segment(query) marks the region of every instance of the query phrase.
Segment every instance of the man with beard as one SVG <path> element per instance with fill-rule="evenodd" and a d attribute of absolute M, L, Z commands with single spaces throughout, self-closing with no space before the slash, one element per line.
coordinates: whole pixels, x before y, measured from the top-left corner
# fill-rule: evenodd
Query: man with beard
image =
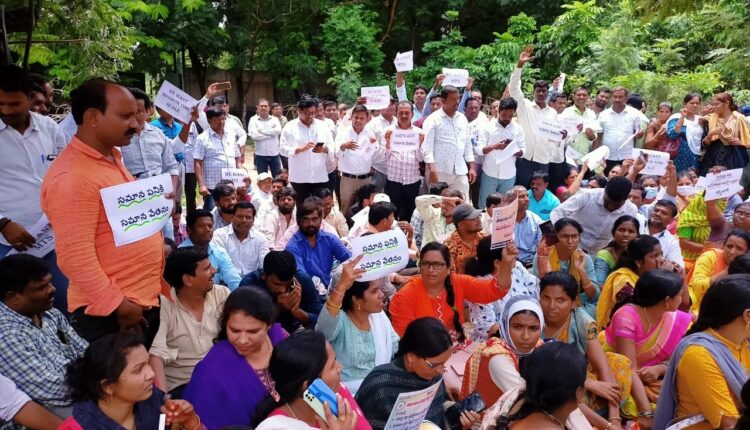
<path fill-rule="evenodd" d="M 70 393 L 65 378 L 68 364 L 83 354 L 89 344 L 77 335 L 62 313 L 52 307 L 55 293 L 49 268 L 40 258 L 23 254 L 10 256 L 0 261 L 0 325 L 4 332 L 0 339 L 0 373 L 13 381 L 19 389 L 63 419 L 67 418 L 72 413 Z"/>
<path fill-rule="evenodd" d="M 626 105 L 628 90 L 622 87 L 615 87 L 612 92 L 612 107 L 600 113 L 598 119 L 603 130 L 591 148 L 595 149 L 601 146 L 608 146 L 610 155 L 607 157 L 605 175 L 616 165 L 621 164 L 626 159 L 631 158 L 635 143 L 639 139 L 646 133 L 641 121 L 642 113 L 635 109 Z"/>
<path fill-rule="evenodd" d="M 331 275 L 334 259 L 342 263 L 351 258 L 351 253 L 337 235 L 321 230 L 321 224 L 323 220 L 323 212 L 322 207 L 319 203 L 319 199 L 306 200 L 297 210 L 296 220 L 300 230 L 295 234 L 287 245 L 285 249 L 293 254 L 297 263 L 297 269 L 311 276 L 319 278 L 324 286 L 329 286 L 331 279 Z"/>
<path fill-rule="evenodd" d="M 224 249 L 211 243 L 213 238 L 213 218 L 210 212 L 202 209 L 199 209 L 187 215 L 186 222 L 188 237 L 178 248 L 196 247 L 207 251 L 209 260 L 216 271 L 214 278 L 214 283 L 225 285 L 232 291 L 238 287 L 241 279 L 239 271 L 234 265 L 231 258 Z"/>
<path fill-rule="evenodd" d="M 413 97 L 413 120 L 416 121 L 422 118 L 425 109 L 428 96 L 428 89 L 423 85 L 417 85 L 414 90 Z M 396 92 L 399 102 L 404 101 L 408 101 L 408 98 L 406 94 L 405 80 L 404 79 L 403 72 L 397 72 L 396 77 Z"/>
<path fill-rule="evenodd" d="M 249 202 L 239 202 L 235 206 L 231 225 L 216 230 L 213 235 L 212 244 L 224 249 L 230 257 L 235 267 L 243 276 L 261 267 L 263 260 L 269 249 L 266 237 L 256 231 L 252 230 L 256 214 L 255 207 Z"/>
<path fill-rule="evenodd" d="M 514 186 L 507 196 L 509 202 L 514 198 L 518 198 L 518 208 L 516 218 L 516 223 L 514 229 L 514 240 L 519 251 L 518 261 L 522 263 L 527 268 L 531 268 L 533 263 L 533 258 L 536 253 L 538 245 L 542 237 L 541 230 L 539 226 L 542 222 L 541 218 L 537 215 L 529 210 L 530 202 L 527 189 L 522 186 Z"/>
<path fill-rule="evenodd" d="M 612 96 L 612 90 L 607 87 L 601 87 L 598 91 L 593 103 L 591 109 L 598 118 L 598 115 L 609 107 Z"/>
<path fill-rule="evenodd" d="M 276 206 L 265 218 L 261 231 L 265 234 L 268 243 L 271 250 L 283 250 L 281 243 L 285 233 L 289 227 L 296 225 L 296 220 L 294 215 L 297 195 L 294 189 L 286 187 L 277 191 L 274 195 L 274 202 Z"/>
<path fill-rule="evenodd" d="M 686 266 L 682 255 L 679 240 L 666 229 L 674 220 L 678 213 L 678 209 L 675 203 L 669 200 L 662 199 L 657 201 L 651 209 L 649 218 L 647 223 L 641 225 L 641 229 L 640 234 L 647 234 L 653 236 L 659 240 L 664 258 L 682 267 Z"/>
<path fill-rule="evenodd" d="M 364 128 L 369 118 L 369 113 L 366 107 L 362 105 L 357 105 L 352 109 L 351 126 L 340 129 L 336 139 L 336 155 L 338 159 L 340 174 L 341 172 L 340 184 L 341 198 L 339 202 L 341 212 L 346 213 L 352 205 L 355 198 L 355 194 L 358 189 L 371 181 L 374 157 L 381 151 L 374 131 Z"/>
<path fill-rule="evenodd" d="M 384 136 L 386 130 L 396 125 L 397 121 L 395 117 L 396 111 L 396 100 L 391 98 L 389 106 L 380 111 L 380 115 L 371 119 L 365 127 L 365 131 L 369 131 L 374 134 L 378 145 L 378 150 L 373 157 L 372 162 L 372 167 L 373 171 L 372 181 L 378 188 L 378 192 L 383 192 L 387 182 L 388 164 L 384 149 L 385 145 Z"/>
<path fill-rule="evenodd" d="M 0 192 L 3 196 L 0 200 L 0 260 L 11 250 L 24 251 L 33 246 L 36 240 L 28 231 L 43 215 L 40 199 L 42 180 L 53 161 L 66 145 L 66 140 L 62 132 L 52 119 L 30 111 L 31 104 L 32 82 L 27 72 L 15 65 L 0 67 L 0 150 L 3 154 L 0 158 Z M 54 250 L 43 257 L 50 266 L 57 289 L 56 307 L 63 312 L 67 312 L 67 280 L 58 267 L 56 261 L 56 254 Z"/>
<path fill-rule="evenodd" d="M 466 260 L 476 255 L 476 250 L 478 241 L 487 235 L 482 231 L 481 211 L 468 204 L 462 204 L 457 206 L 453 212 L 452 220 L 456 230 L 444 241 L 450 252 L 451 258 L 451 273 L 464 274 L 464 264 Z"/>
<path fill-rule="evenodd" d="M 162 277 L 164 263 L 163 236 L 158 232 L 132 243 L 116 247 L 113 233 L 102 204 L 101 189 L 135 181 L 124 165 L 119 148 L 128 145 L 138 129 L 136 100 L 125 87 L 106 80 L 94 79 L 86 82 L 71 92 L 72 113 L 78 126 L 77 133 L 48 170 L 41 189 L 42 208 L 54 229 L 59 266 L 70 280 L 68 292 L 68 309 L 73 313 L 72 324 L 83 338 L 92 341 L 111 333 L 129 329 L 142 330 L 146 345 L 150 346 L 159 324 L 159 293 L 169 291 Z"/>
<path fill-rule="evenodd" d="M 232 223 L 235 206 L 237 203 L 237 193 L 232 183 L 222 181 L 212 190 L 212 196 L 217 206 L 211 210 L 214 224 L 214 230 L 228 226 Z"/>

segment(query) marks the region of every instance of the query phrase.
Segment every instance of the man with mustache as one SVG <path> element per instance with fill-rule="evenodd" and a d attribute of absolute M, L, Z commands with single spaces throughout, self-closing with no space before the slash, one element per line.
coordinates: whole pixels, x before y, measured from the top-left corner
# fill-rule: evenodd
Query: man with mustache
<path fill-rule="evenodd" d="M 296 199 L 297 195 L 295 190 L 291 188 L 285 187 L 274 193 L 273 199 L 276 206 L 268 215 L 264 217 L 263 224 L 261 228 L 266 237 L 271 250 L 283 250 L 282 242 L 287 229 L 296 225 L 295 213 Z"/>
<path fill-rule="evenodd" d="M 126 245 L 116 246 L 113 233 L 104 210 L 100 191 L 104 188 L 135 181 L 123 162 L 119 148 L 129 145 L 138 128 L 136 100 L 128 89 L 108 80 L 91 79 L 71 92 L 72 113 L 78 126 L 77 133 L 48 170 L 43 182 L 41 192 L 42 207 L 55 232 L 59 266 L 71 281 L 68 291 L 68 310 L 73 313 L 72 324 L 81 336 L 90 341 L 120 330 L 142 331 L 147 347 L 151 344 L 159 325 L 159 292 L 169 293 L 168 287 L 162 278 L 164 264 L 163 237 L 160 232 Z"/>
<path fill-rule="evenodd" d="M 233 184 L 228 181 L 221 181 L 212 191 L 212 195 L 216 205 L 211 211 L 214 224 L 214 230 L 231 225 L 236 205 L 238 200 L 237 196 L 237 192 Z"/>
<path fill-rule="evenodd" d="M 12 250 L 25 251 L 34 245 L 36 240 L 28 231 L 43 215 L 39 198 L 43 179 L 52 162 L 65 147 L 67 142 L 62 132 L 52 119 L 30 111 L 32 101 L 33 83 L 28 73 L 19 67 L 11 65 L 0 68 L 0 150 L 3 154 L 0 158 L 0 193 L 4 196 L 0 200 L 0 260 Z M 58 292 L 55 304 L 63 313 L 67 312 L 66 295 L 68 281 L 56 265 L 56 252 L 52 251 L 43 257 L 50 266 Z"/>

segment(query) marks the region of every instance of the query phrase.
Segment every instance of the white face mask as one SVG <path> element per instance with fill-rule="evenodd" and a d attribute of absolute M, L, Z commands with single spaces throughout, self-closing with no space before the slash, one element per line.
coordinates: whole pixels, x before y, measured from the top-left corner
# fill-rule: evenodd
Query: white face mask
<path fill-rule="evenodd" d="M 648 200 L 656 198 L 657 194 L 658 188 L 654 187 L 644 187 L 645 193 L 644 199 Z"/>
<path fill-rule="evenodd" d="M 691 185 L 683 185 L 681 186 L 677 186 L 677 193 L 682 196 L 686 197 L 694 195 L 697 193 L 695 186 Z"/>

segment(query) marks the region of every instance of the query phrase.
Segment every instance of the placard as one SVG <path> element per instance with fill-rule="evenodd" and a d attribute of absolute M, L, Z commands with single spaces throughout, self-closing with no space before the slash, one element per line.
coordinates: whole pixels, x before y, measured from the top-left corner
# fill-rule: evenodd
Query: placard
<path fill-rule="evenodd" d="M 409 51 L 402 53 L 397 53 L 394 63 L 397 72 L 405 72 L 413 70 L 413 51 Z"/>
<path fill-rule="evenodd" d="M 31 255 L 40 258 L 42 258 L 54 250 L 55 246 L 55 237 L 50 224 L 45 214 L 43 214 L 37 222 L 26 231 L 35 238 L 34 246 L 28 247 L 26 251 L 20 252 L 13 248 L 5 255 L 10 255 L 22 253 Z"/>
<path fill-rule="evenodd" d="M 514 232 L 516 221 L 516 217 L 518 209 L 518 199 L 516 198 L 509 205 L 494 208 L 492 214 L 492 226 L 491 249 L 505 248 L 510 241 L 514 239 Z"/>
<path fill-rule="evenodd" d="M 469 74 L 468 70 L 464 69 L 455 69 L 443 68 L 442 72 L 445 76 L 442 82 L 442 86 L 446 86 L 449 85 L 457 87 L 463 87 L 467 86 L 468 82 Z"/>
<path fill-rule="evenodd" d="M 704 201 L 710 201 L 725 198 L 729 198 L 744 188 L 740 184 L 740 180 L 742 175 L 743 169 L 739 168 L 716 173 L 708 173 L 703 181 L 698 181 L 705 189 Z"/>
<path fill-rule="evenodd" d="M 606 146 L 600 146 L 600 147 L 590 152 L 583 156 L 580 160 L 581 164 L 586 163 L 589 170 L 594 171 L 600 164 L 603 161 L 609 156 L 610 152 L 609 148 Z"/>
<path fill-rule="evenodd" d="M 580 153 L 571 146 L 567 144 L 565 151 L 565 158 L 567 163 L 573 166 L 579 166 L 579 161 L 582 157 Z"/>
<path fill-rule="evenodd" d="M 543 139 L 556 143 L 562 143 L 563 139 L 563 132 L 564 128 L 560 122 L 546 118 L 542 118 L 537 121 L 536 126 L 536 132 L 537 136 Z"/>
<path fill-rule="evenodd" d="M 404 130 L 397 127 L 393 129 L 390 137 L 391 143 L 391 150 L 395 152 L 408 152 L 419 148 L 420 144 L 420 132 L 414 129 Z"/>
<path fill-rule="evenodd" d="M 166 223 L 171 221 L 170 217 L 174 204 L 174 199 L 166 199 L 166 194 L 173 192 L 171 177 L 169 173 L 106 188 L 100 190 L 105 211 L 114 236 L 115 245 L 120 246 L 135 242 L 160 231 Z"/>
<path fill-rule="evenodd" d="M 647 175 L 654 175 L 661 176 L 666 173 L 670 157 L 668 153 L 658 151 L 634 148 L 633 150 L 632 157 L 634 159 L 641 157 L 646 161 L 646 165 L 640 172 L 640 174 Z"/>
<path fill-rule="evenodd" d="M 390 104 L 390 90 L 388 86 L 380 86 L 376 87 L 361 87 L 361 96 L 367 98 L 366 107 L 371 110 L 379 110 L 387 108 Z"/>
<path fill-rule="evenodd" d="M 397 398 L 395 404 L 385 425 L 384 430 L 412 430 L 417 429 L 425 418 L 429 409 L 442 382 L 442 380 L 422 390 L 412 392 L 400 393 Z"/>
<path fill-rule="evenodd" d="M 561 72 L 559 76 L 559 81 L 557 91 L 559 93 L 564 93 L 564 85 L 566 80 L 566 76 L 568 76 L 563 72 Z"/>
<path fill-rule="evenodd" d="M 516 140 L 512 140 L 503 150 L 498 151 L 500 152 L 495 155 L 496 164 L 500 164 L 504 161 L 512 157 L 521 150 Z"/>
<path fill-rule="evenodd" d="M 249 176 L 248 172 L 244 169 L 230 168 L 221 168 L 221 176 L 222 180 L 231 180 L 236 187 L 247 187 L 247 183 L 245 181 Z"/>
<path fill-rule="evenodd" d="M 198 101 L 168 81 L 165 80 L 160 88 L 154 101 L 154 105 L 158 107 L 175 118 L 186 124 L 190 122 L 192 109 L 198 105 Z"/>
<path fill-rule="evenodd" d="M 357 280 L 364 282 L 381 278 L 404 268 L 407 264 L 409 259 L 408 248 L 408 241 L 402 230 L 398 229 L 394 229 L 385 232 L 354 238 L 351 243 L 352 256 L 364 255 L 356 267 L 365 269 L 367 271 Z"/>
<path fill-rule="evenodd" d="M 584 121 L 581 117 L 573 116 L 562 116 L 557 118 L 562 125 L 562 128 L 566 130 L 568 137 L 573 136 L 578 136 L 578 134 L 585 131 Z M 583 127 L 579 130 L 579 126 Z"/>

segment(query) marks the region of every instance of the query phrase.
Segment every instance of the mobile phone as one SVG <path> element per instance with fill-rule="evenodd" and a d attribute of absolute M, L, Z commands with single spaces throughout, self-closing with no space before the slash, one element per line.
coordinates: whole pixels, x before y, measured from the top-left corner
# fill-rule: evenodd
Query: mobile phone
<path fill-rule="evenodd" d="M 217 83 L 215 87 L 214 86 L 215 90 L 220 91 L 227 90 L 232 88 L 231 82 L 220 82 L 222 83 Z"/>
<path fill-rule="evenodd" d="M 327 401 L 332 414 L 336 417 L 338 416 L 338 405 L 336 395 L 327 385 L 322 379 L 318 378 L 313 382 L 303 394 L 303 399 L 319 416 L 325 420 L 324 402 Z"/>
<path fill-rule="evenodd" d="M 315 146 L 316 149 L 319 148 L 323 147 L 325 144 L 325 142 L 317 142 Z"/>
<path fill-rule="evenodd" d="M 542 233 L 544 239 L 547 246 L 552 246 L 558 243 L 559 241 L 558 237 L 551 220 L 548 220 L 540 224 L 540 229 Z"/>
<path fill-rule="evenodd" d="M 445 417 L 450 429 L 453 430 L 459 430 L 462 428 L 460 420 L 461 414 L 465 411 L 471 411 L 479 413 L 483 411 L 486 406 L 481 396 L 478 392 L 473 392 L 464 399 L 450 406 L 445 412 Z"/>

